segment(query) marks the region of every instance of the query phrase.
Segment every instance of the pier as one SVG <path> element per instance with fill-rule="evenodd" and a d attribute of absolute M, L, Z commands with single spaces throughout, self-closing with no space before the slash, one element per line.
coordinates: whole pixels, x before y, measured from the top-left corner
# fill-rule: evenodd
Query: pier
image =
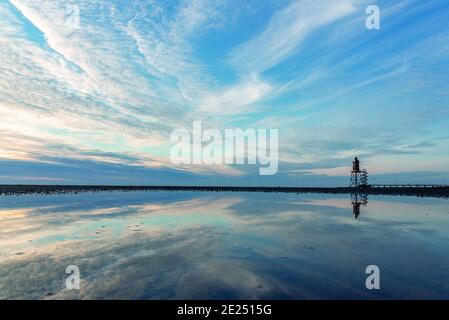
<path fill-rule="evenodd" d="M 373 185 L 368 185 L 365 187 L 372 188 L 416 188 L 421 189 L 421 188 L 425 189 L 430 188 L 441 188 L 448 187 L 447 185 L 429 184 L 375 184 Z"/>
<path fill-rule="evenodd" d="M 294 193 L 298 194 L 305 193 L 340 194 L 381 195 L 414 196 L 421 197 L 430 197 L 449 198 L 449 185 L 437 184 L 368 184 L 368 171 L 365 169 L 360 169 L 360 161 L 355 157 L 351 172 L 350 183 L 348 187 L 308 187 L 272 186 L 217 186 L 161 185 L 126 185 L 122 186 L 100 185 L 0 185 L 0 195 L 51 194 L 74 194 L 88 192 L 112 192 L 119 191 L 123 192 L 142 191 L 170 191 L 199 192 L 238 192 L 283 193 Z"/>
<path fill-rule="evenodd" d="M 121 186 L 79 185 L 0 185 L 0 195 L 15 195 L 38 194 L 42 195 L 57 194 L 73 194 L 89 192 L 112 192 L 119 191 L 124 192 L 147 191 L 173 191 L 196 192 L 243 192 L 294 193 L 298 194 L 307 193 L 340 194 L 352 194 L 357 193 L 371 195 L 390 195 L 407 196 L 430 197 L 449 198 L 449 185 L 381 185 L 358 187 L 284 187 L 280 186 L 276 187 L 252 186 Z"/>

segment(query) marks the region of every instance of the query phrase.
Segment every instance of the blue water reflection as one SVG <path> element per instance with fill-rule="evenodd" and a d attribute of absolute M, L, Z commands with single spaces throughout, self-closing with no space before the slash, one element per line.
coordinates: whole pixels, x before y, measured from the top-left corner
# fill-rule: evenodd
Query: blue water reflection
<path fill-rule="evenodd" d="M 0 298 L 63 299 L 322 299 L 449 298 L 449 209 L 447 200 L 404 197 L 371 196 L 366 201 L 348 196 L 279 194 L 158 192 L 114 192 L 93 194 L 34 196 L 0 196 Z M 381 273 L 381 290 L 365 289 L 365 267 L 373 264 L 379 266 Z M 81 290 L 65 289 L 65 267 L 76 264 L 81 270 Z"/>

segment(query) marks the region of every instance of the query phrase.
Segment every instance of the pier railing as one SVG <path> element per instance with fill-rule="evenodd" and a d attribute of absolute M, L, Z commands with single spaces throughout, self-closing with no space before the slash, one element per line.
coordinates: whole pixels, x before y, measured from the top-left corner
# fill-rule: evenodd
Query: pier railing
<path fill-rule="evenodd" d="M 444 188 L 449 186 L 447 185 L 446 185 L 426 184 L 370 184 L 372 185 L 368 185 L 368 187 L 373 188 Z"/>

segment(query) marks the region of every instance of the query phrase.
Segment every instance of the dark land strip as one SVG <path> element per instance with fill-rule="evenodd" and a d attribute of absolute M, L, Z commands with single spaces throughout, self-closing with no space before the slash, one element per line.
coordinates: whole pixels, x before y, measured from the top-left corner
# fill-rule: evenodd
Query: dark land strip
<path fill-rule="evenodd" d="M 428 197 L 449 198 L 449 186 L 421 187 L 396 187 L 366 187 L 362 188 L 340 187 L 262 187 L 228 186 L 137 186 L 83 185 L 0 185 L 0 195 L 15 195 L 38 194 L 42 195 L 61 194 L 75 194 L 88 192 L 139 191 L 169 191 L 214 192 L 257 192 L 280 193 L 295 193 L 299 194 L 308 193 L 335 194 L 351 194 L 358 193 L 370 195 L 388 195 L 407 196 Z"/>

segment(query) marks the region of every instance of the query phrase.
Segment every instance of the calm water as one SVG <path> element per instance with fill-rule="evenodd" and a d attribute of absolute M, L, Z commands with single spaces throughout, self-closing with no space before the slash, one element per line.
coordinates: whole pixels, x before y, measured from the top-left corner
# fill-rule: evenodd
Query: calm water
<path fill-rule="evenodd" d="M 449 298 L 449 200 L 370 196 L 366 205 L 366 199 L 353 199 L 349 196 L 225 193 L 114 192 L 90 194 L 39 196 L 0 196 L 0 298 L 65 299 L 177 299 L 323 299 L 346 298 L 356 299 L 389 298 Z M 81 273 L 81 290 L 65 289 L 65 270 L 68 265 L 77 265 Z M 365 268 L 369 265 L 379 265 L 381 289 L 369 291 L 365 287 Z"/>

